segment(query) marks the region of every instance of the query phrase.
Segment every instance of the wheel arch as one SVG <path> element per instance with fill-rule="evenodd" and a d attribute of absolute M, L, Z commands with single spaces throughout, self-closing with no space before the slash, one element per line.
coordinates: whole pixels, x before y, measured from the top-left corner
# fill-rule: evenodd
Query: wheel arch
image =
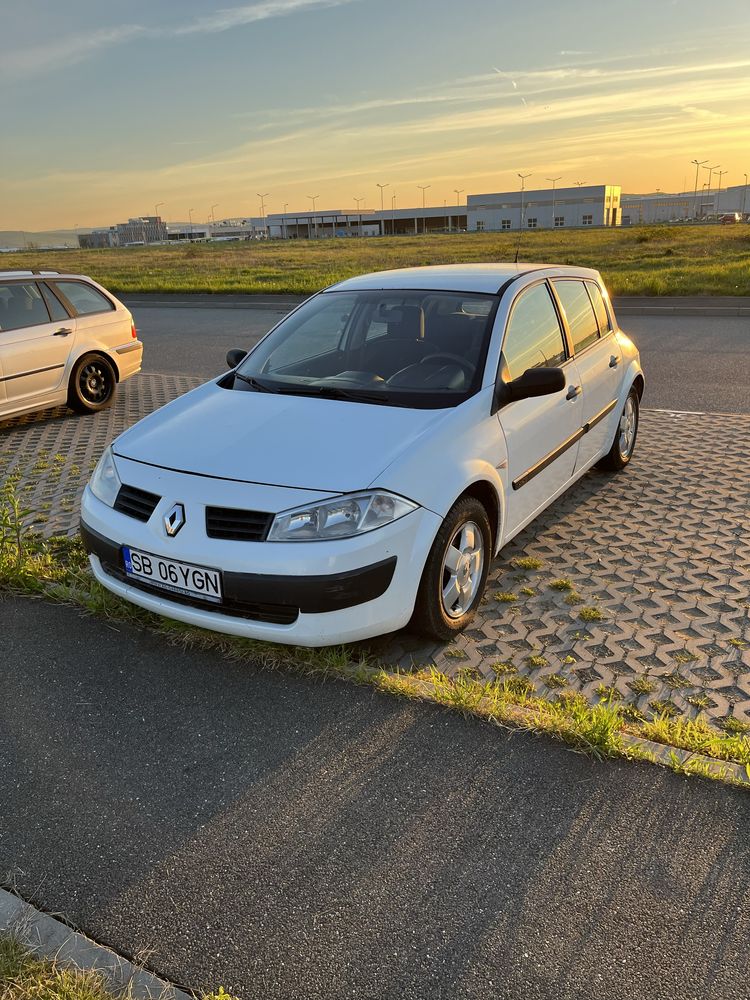
<path fill-rule="evenodd" d="M 492 548 L 493 556 L 496 552 L 500 536 L 503 505 L 495 485 L 487 479 L 479 478 L 468 485 L 454 501 L 451 507 L 465 497 L 472 497 L 478 500 L 484 507 L 487 512 L 492 532 Z"/>

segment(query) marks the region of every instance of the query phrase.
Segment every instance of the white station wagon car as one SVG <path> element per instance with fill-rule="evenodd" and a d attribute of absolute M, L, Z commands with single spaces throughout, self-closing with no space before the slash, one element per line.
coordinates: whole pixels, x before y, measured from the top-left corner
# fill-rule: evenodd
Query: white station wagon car
<path fill-rule="evenodd" d="M 80 527 L 95 576 L 106 588 L 149 610 L 209 629 L 279 642 L 315 646 L 362 639 L 407 626 L 443 640 L 468 625 L 480 601 L 494 554 L 595 463 L 616 471 L 629 463 L 635 443 L 644 380 L 636 347 L 619 329 L 598 272 L 574 267 L 487 264 L 419 268 L 375 273 L 344 281 L 314 296 L 288 315 L 250 351 L 229 351 L 230 372 L 190 392 L 125 431 L 104 454 L 84 493 Z"/>
<path fill-rule="evenodd" d="M 117 383 L 139 372 L 142 360 L 142 344 L 138 339 L 132 316 L 125 306 L 103 287 L 88 277 L 54 272 L 0 271 L 0 418 L 67 404 L 78 412 L 95 412 L 112 404 Z"/>

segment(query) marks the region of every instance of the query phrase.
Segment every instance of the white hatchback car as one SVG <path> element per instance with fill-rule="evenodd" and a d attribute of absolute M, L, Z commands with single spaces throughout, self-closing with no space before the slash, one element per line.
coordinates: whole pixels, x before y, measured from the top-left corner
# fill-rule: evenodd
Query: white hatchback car
<path fill-rule="evenodd" d="M 344 281 L 305 301 L 251 350 L 229 352 L 231 371 L 176 400 L 129 429 L 105 452 L 82 498 L 81 530 L 95 576 L 105 587 L 144 608 L 209 629 L 279 642 L 316 646 L 363 639 L 408 625 L 443 640 L 468 625 L 480 601 L 493 555 L 594 464 L 620 470 L 633 454 L 644 382 L 637 349 L 620 330 L 598 272 L 581 268 L 535 265 L 471 265 L 430 267 L 376 273 Z"/>
<path fill-rule="evenodd" d="M 138 339 L 132 316 L 125 306 L 103 287 L 88 277 L 54 272 L 0 271 L 0 418 L 66 404 L 79 412 L 99 411 L 112 403 L 117 383 L 140 371 L 142 360 L 142 344 Z"/>

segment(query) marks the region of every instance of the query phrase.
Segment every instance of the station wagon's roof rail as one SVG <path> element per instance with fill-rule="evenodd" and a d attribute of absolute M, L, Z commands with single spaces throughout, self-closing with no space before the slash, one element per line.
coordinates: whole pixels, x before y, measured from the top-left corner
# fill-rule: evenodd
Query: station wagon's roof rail
<path fill-rule="evenodd" d="M 53 270 L 39 270 L 35 269 L 13 270 L 0 269 L 0 276 L 9 277 L 43 276 L 55 275 L 59 275 L 61 272 Z"/>

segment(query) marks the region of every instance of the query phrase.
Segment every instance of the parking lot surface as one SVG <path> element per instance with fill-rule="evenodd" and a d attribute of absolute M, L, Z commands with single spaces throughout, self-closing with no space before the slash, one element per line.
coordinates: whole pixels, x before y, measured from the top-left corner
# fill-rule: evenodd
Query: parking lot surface
<path fill-rule="evenodd" d="M 428 706 L 380 696 L 365 688 L 262 671 L 212 653 L 187 651 L 158 637 L 41 601 L 7 599 L 1 606 L 0 662 L 14 667 L 0 676 L 0 879 L 122 953 L 147 955 L 150 966 L 186 987 L 228 989 L 249 1000 L 748 1000 L 750 921 L 750 795 L 716 782 L 681 777 L 663 768 L 613 761 L 603 765 L 547 739 L 503 730 Z"/>
<path fill-rule="evenodd" d="M 368 649 L 385 665 L 407 669 L 431 665 L 451 676 L 468 669 L 488 679 L 509 676 L 525 677 L 542 695 L 579 690 L 592 702 L 605 698 L 621 701 L 633 717 L 663 712 L 691 716 L 701 713 L 722 724 L 731 717 L 743 724 L 750 723 L 750 481 L 750 415 L 670 413 L 645 410 L 633 463 L 620 475 L 591 471 L 507 547 L 493 563 L 484 603 L 473 626 L 450 645 L 427 644 L 405 631 L 368 643 Z M 141 416 L 198 383 L 196 378 L 147 374 L 123 384 L 113 408 L 81 419 L 60 409 L 0 424 L 0 472 L 19 471 L 23 502 L 41 513 L 40 527 L 48 534 L 76 531 L 78 500 L 92 463 L 114 436 Z"/>

